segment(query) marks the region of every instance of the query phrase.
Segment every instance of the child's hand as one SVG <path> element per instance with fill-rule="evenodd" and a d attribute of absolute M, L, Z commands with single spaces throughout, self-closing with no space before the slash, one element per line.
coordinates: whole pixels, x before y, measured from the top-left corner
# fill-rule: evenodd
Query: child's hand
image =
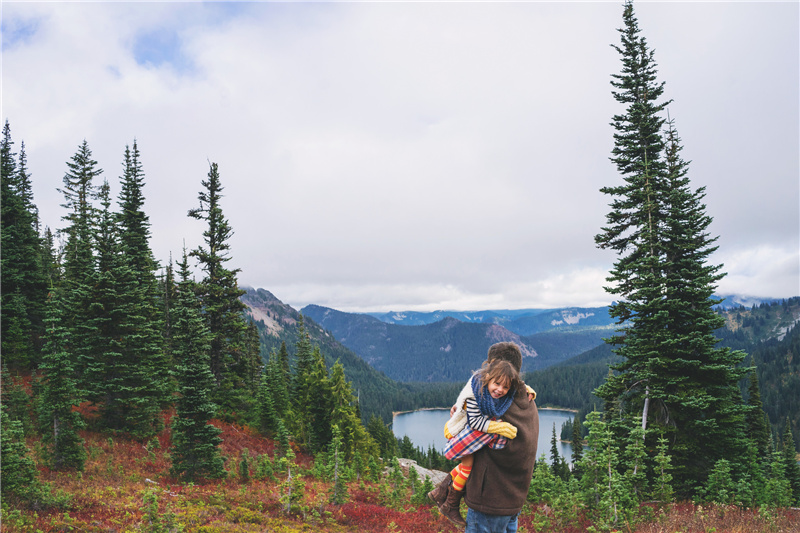
<path fill-rule="evenodd" d="M 526 384 L 525 386 L 528 394 L 528 398 L 530 402 L 531 401 L 535 400 L 536 396 L 536 391 Z"/>
<path fill-rule="evenodd" d="M 453 405 L 450 410 L 450 416 L 452 417 L 455 413 L 457 409 L 457 406 L 455 405 Z"/>

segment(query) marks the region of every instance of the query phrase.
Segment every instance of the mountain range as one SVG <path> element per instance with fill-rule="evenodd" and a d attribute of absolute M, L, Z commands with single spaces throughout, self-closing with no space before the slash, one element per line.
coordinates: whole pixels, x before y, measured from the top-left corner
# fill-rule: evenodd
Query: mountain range
<path fill-rule="evenodd" d="M 316 305 L 308 305 L 301 310 L 303 315 L 312 319 L 371 365 L 393 379 L 403 381 L 448 382 L 464 380 L 483 363 L 490 345 L 502 341 L 516 342 L 520 347 L 523 355 L 523 371 L 538 370 L 565 360 L 603 343 L 603 338 L 612 335 L 611 321 L 605 308 L 598 308 L 593 310 L 572 308 L 516 312 L 498 311 L 460 314 L 468 317 L 470 321 L 460 321 L 457 313 L 390 313 L 382 319 L 366 314 L 348 313 Z M 412 322 L 420 325 L 398 325 Z M 509 319 L 514 313 L 520 314 L 515 318 Z"/>

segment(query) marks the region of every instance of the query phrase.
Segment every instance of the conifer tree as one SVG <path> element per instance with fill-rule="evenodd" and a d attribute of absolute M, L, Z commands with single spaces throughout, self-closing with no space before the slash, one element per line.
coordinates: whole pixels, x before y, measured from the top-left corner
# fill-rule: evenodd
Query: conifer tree
<path fill-rule="evenodd" d="M 97 247 L 96 264 L 91 292 L 92 300 L 89 310 L 89 324 L 95 333 L 91 347 L 92 357 L 84 371 L 86 381 L 93 384 L 93 396 L 98 399 L 103 423 L 109 429 L 128 432 L 137 436 L 151 436 L 161 429 L 160 408 L 166 401 L 164 394 L 165 365 L 157 363 L 163 358 L 158 340 L 150 344 L 154 334 L 148 329 L 154 326 L 146 317 L 144 298 L 140 274 L 133 271 L 121 244 L 115 215 L 110 211 L 110 191 L 108 183 L 104 182 L 98 195 L 102 208 L 99 213 L 95 242 Z"/>
<path fill-rule="evenodd" d="M 246 306 L 238 299 L 245 292 L 238 288 L 237 277 L 238 269 L 228 270 L 225 265 L 230 259 L 230 239 L 234 233 L 223 213 L 220 203 L 223 191 L 216 163 L 211 163 L 208 178 L 202 182 L 204 189 L 198 196 L 200 207 L 189 210 L 188 216 L 206 222 L 207 226 L 203 234 L 204 243 L 189 254 L 197 259 L 205 275 L 197 288 L 205 319 L 210 335 L 210 366 L 216 383 L 215 400 L 225 412 L 245 412 L 257 387 L 258 352 L 254 353 L 248 329 L 255 326 L 247 323 L 242 313 Z"/>
<path fill-rule="evenodd" d="M 226 475 L 219 447 L 222 441 L 219 435 L 222 431 L 208 423 L 215 415 L 216 407 L 211 401 L 214 381 L 208 362 L 208 355 L 210 334 L 200 314 L 200 307 L 194 293 L 194 287 L 190 275 L 186 253 L 179 265 L 181 278 L 177 302 L 174 306 L 173 345 L 173 359 L 176 365 L 179 398 L 176 403 L 176 416 L 172 422 L 173 444 L 171 474 L 187 480 L 202 478 L 220 478 Z"/>
<path fill-rule="evenodd" d="M 784 434 L 782 440 L 782 451 L 781 455 L 786 479 L 788 480 L 791 490 L 793 503 L 800 506 L 800 465 L 798 462 L 797 452 L 791 429 L 791 425 L 787 416 Z"/>
<path fill-rule="evenodd" d="M 120 211 L 117 218 L 120 236 L 120 250 L 135 280 L 131 296 L 137 324 L 135 338 L 129 344 L 132 358 L 137 359 L 145 370 L 151 374 L 151 383 L 147 384 L 147 401 L 154 402 L 160 407 L 167 406 L 171 389 L 168 377 L 169 366 L 165 352 L 162 333 L 164 329 L 160 307 L 163 301 L 156 276 L 158 265 L 150 247 L 150 219 L 144 211 L 144 175 L 137 143 L 134 139 L 132 148 L 125 149 L 119 201 Z"/>
<path fill-rule="evenodd" d="M 54 296 L 49 303 L 47 317 L 45 321 L 46 333 L 42 359 L 39 369 L 42 374 L 40 401 L 38 407 L 39 422 L 47 460 L 54 470 L 70 469 L 83 470 L 86 457 L 82 439 L 77 432 L 85 425 L 79 413 L 72 408 L 81 403 L 72 362 L 68 349 L 71 344 L 69 330 L 62 324 L 63 305 L 58 296 Z"/>
<path fill-rule="evenodd" d="M 671 469 L 672 471 L 671 458 L 668 454 L 668 444 L 666 439 L 662 436 L 658 440 L 657 454 L 654 459 L 655 467 L 655 475 L 652 496 L 654 500 L 664 503 L 668 503 L 672 501 L 673 495 L 672 480 Z"/>
<path fill-rule="evenodd" d="M 658 83 L 654 55 L 641 35 L 631 0 L 625 3 L 620 45 L 615 47 L 622 59 L 622 73 L 613 75 L 614 99 L 627 107 L 624 114 L 614 115 L 615 141 L 612 159 L 625 184 L 601 189 L 613 198 L 607 226 L 594 238 L 598 246 L 618 253 L 606 290 L 617 298 L 608 311 L 621 327 L 610 341 L 623 360 L 596 393 L 622 417 L 637 413 L 643 428 L 667 432 L 675 468 L 676 487 L 682 495 L 690 495 L 720 457 L 744 457 L 746 449 L 743 412 L 737 383 L 746 370 L 737 367 L 745 354 L 715 347 L 714 331 L 722 325 L 721 318 L 713 312 L 715 283 L 722 278 L 720 267 L 705 263 L 715 248 L 707 230 L 711 220 L 704 212 L 704 190 L 691 191 L 687 174 L 689 165 L 680 158 L 681 144 L 671 121 L 666 133 L 661 133 L 666 122 L 661 114 L 669 102 L 663 99 L 664 83 Z"/>
<path fill-rule="evenodd" d="M 21 422 L 17 420 L 12 420 L 3 409 L 0 415 L 0 464 L 3 475 L 3 482 L 0 486 L 0 492 L 4 505 L 9 495 L 24 498 L 29 489 L 37 480 L 37 470 L 25 444 L 24 435 Z"/>
<path fill-rule="evenodd" d="M 40 352 L 47 285 L 41 260 L 41 240 L 38 233 L 38 212 L 34 204 L 23 142 L 20 150 L 18 163 L 14 158 L 9 124 L 6 120 L 0 145 L 0 249 L 0 294 L 2 301 L 0 307 L 0 335 L 4 364 L 13 368 L 29 370 L 36 366 Z"/>
<path fill-rule="evenodd" d="M 338 361 L 332 366 L 330 380 L 331 402 L 331 424 L 338 428 L 341 440 L 341 452 L 344 459 L 351 460 L 356 453 L 356 449 L 359 444 L 366 444 L 366 431 L 356 413 L 354 405 L 355 401 L 350 383 L 346 379 L 343 365 Z"/>
<path fill-rule="evenodd" d="M 92 180 L 104 172 L 99 168 L 85 139 L 67 165 L 68 169 L 63 179 L 64 187 L 58 190 L 64 195 L 65 202 L 61 205 L 69 212 L 62 218 L 67 224 L 63 231 L 66 235 L 66 241 L 63 260 L 64 268 L 64 280 L 59 290 L 63 295 L 63 320 L 69 331 L 69 346 L 81 388 L 87 391 L 92 391 L 96 384 L 85 378 L 85 371 L 92 363 L 94 355 L 91 350 L 96 334 L 89 322 L 88 312 L 92 302 L 91 292 L 94 281 L 94 268 L 95 264 L 93 230 L 96 214 L 92 201 L 96 196 L 96 188 Z M 94 394 L 94 400 L 99 398 Z"/>
<path fill-rule="evenodd" d="M 309 416 L 308 423 L 309 432 L 308 443 L 313 451 L 317 451 L 326 447 L 332 439 L 331 428 L 332 401 L 330 380 L 324 360 L 319 348 L 315 346 L 313 352 L 313 363 L 305 383 L 309 405 L 308 412 Z"/>
<path fill-rule="evenodd" d="M 571 458 L 572 462 L 573 474 L 576 478 L 580 479 L 581 474 L 579 466 L 583 455 L 583 441 L 581 420 L 579 414 L 575 414 L 577 415 L 573 418 L 571 443 L 572 449 L 572 454 Z"/>
<path fill-rule="evenodd" d="M 754 367 L 750 373 L 748 390 L 749 394 L 748 403 L 749 409 L 746 415 L 746 421 L 747 433 L 754 442 L 759 458 L 763 459 L 767 458 L 770 451 L 771 435 L 763 407 L 757 375 Z"/>

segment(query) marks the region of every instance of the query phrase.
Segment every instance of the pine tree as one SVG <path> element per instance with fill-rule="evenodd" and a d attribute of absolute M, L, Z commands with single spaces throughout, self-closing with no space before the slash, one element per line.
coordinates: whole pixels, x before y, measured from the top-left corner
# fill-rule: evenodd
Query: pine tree
<path fill-rule="evenodd" d="M 69 469 L 83 470 L 86 457 L 82 439 L 77 432 L 85 425 L 79 413 L 72 408 L 82 403 L 74 374 L 73 363 L 67 348 L 70 344 L 70 333 L 63 323 L 63 302 L 55 295 L 49 303 L 46 323 L 46 335 L 41 364 L 39 368 L 43 376 L 41 386 L 41 394 L 38 410 L 39 420 L 46 457 L 52 468 L 56 470 Z"/>
<path fill-rule="evenodd" d="M 210 400 L 214 384 L 213 375 L 208 364 L 209 332 L 200 314 L 199 304 L 194 293 L 194 284 L 190 279 L 188 260 L 184 252 L 183 262 L 179 263 L 181 279 L 178 298 L 174 305 L 173 346 L 173 358 L 176 364 L 179 398 L 176 404 L 176 416 L 172 423 L 173 443 L 171 474 L 187 480 L 202 478 L 220 478 L 226 475 L 219 447 L 222 441 L 219 435 L 222 431 L 208 423 L 216 412 L 216 407 Z"/>
<path fill-rule="evenodd" d="M 223 214 L 220 202 L 223 190 L 216 163 L 211 163 L 208 178 L 201 183 L 205 189 L 198 194 L 200 207 L 189 210 L 188 216 L 208 223 L 203 235 L 205 244 L 192 251 L 190 255 L 196 258 L 205 274 L 197 289 L 210 335 L 210 365 L 216 384 L 215 399 L 223 411 L 231 413 L 247 411 L 257 387 L 258 351 L 254 352 L 248 331 L 253 326 L 247 323 L 242 314 L 245 306 L 238 298 L 245 293 L 237 287 L 237 269 L 229 270 L 224 265 L 229 261 L 230 239 L 234 233 Z"/>
<path fill-rule="evenodd" d="M 663 100 L 664 82 L 658 83 L 654 55 L 641 35 L 631 1 L 625 3 L 620 45 L 615 47 L 622 57 L 622 72 L 612 80 L 614 98 L 626 107 L 626 113 L 614 116 L 615 142 L 612 159 L 625 184 L 601 189 L 613 198 L 607 226 L 594 238 L 600 248 L 613 250 L 619 255 L 607 280 L 613 284 L 605 289 L 618 300 L 609 309 L 621 329 L 610 341 L 623 360 L 596 393 L 620 415 L 638 414 L 643 428 L 667 432 L 676 469 L 676 485 L 683 495 L 690 494 L 719 458 L 745 456 L 744 417 L 737 383 L 746 370 L 737 367 L 745 354 L 715 347 L 714 331 L 723 325 L 712 307 L 720 302 L 712 298 L 720 267 L 706 264 L 707 257 L 716 249 L 706 230 L 712 220 L 704 214 L 703 189 L 691 191 L 687 176 L 688 164 L 680 158 L 681 144 L 671 121 L 665 134 L 661 134 L 666 121 L 660 115 L 669 102 Z"/>

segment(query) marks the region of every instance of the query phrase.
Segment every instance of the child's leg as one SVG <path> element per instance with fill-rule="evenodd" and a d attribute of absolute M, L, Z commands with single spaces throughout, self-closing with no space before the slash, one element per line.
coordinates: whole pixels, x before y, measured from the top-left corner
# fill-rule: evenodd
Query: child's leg
<path fill-rule="evenodd" d="M 473 455 L 466 455 L 461 458 L 461 463 L 450 472 L 453 479 L 453 489 L 457 491 L 463 491 L 467 480 L 471 472 L 473 461 Z"/>

